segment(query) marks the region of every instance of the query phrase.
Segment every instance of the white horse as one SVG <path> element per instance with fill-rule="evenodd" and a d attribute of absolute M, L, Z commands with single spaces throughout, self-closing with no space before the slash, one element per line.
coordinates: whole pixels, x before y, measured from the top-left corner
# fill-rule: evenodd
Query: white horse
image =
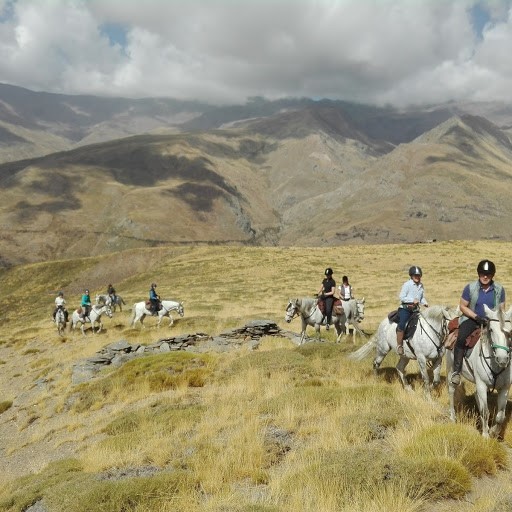
<path fill-rule="evenodd" d="M 304 343 L 306 336 L 306 329 L 308 325 L 314 326 L 319 339 L 320 336 L 320 325 L 326 326 L 326 319 L 318 307 L 318 300 L 315 298 L 295 298 L 289 300 L 285 313 L 285 322 L 290 323 L 293 318 L 300 316 L 302 323 L 301 335 L 300 340 L 300 344 Z M 346 314 L 344 313 L 339 316 L 335 315 L 333 310 L 331 322 L 335 327 L 337 335 L 337 342 L 345 332 Z"/>
<path fill-rule="evenodd" d="M 73 331 L 79 322 L 81 325 L 81 330 L 83 335 L 85 335 L 84 327 L 85 323 L 91 322 L 92 332 L 95 333 L 94 326 L 96 322 L 99 324 L 99 329 L 95 332 L 99 333 L 102 329 L 103 325 L 101 321 L 101 317 L 104 313 L 110 318 L 112 318 L 112 313 L 111 309 L 109 305 L 93 305 L 89 314 L 89 316 L 84 319 L 79 315 L 78 310 L 75 310 L 72 315 L 71 323 L 70 327 Z"/>
<path fill-rule="evenodd" d="M 106 304 L 110 305 L 114 314 L 118 306 L 122 313 L 122 305 L 126 305 L 126 304 L 122 297 L 116 294 L 113 299 L 110 295 L 106 294 L 100 294 L 95 296 L 96 304 L 100 305 L 101 304 Z"/>
<path fill-rule="evenodd" d="M 485 310 L 488 321 L 488 326 L 482 329 L 479 340 L 463 363 L 462 376 L 476 385 L 476 397 L 479 410 L 483 436 L 488 437 L 500 434 L 504 421 L 509 391 L 512 381 L 512 373 L 510 361 L 511 343 L 510 335 L 511 328 L 512 306 L 505 314 L 500 308 L 497 312 L 484 305 Z M 450 401 L 450 419 L 455 422 L 456 418 L 454 400 L 455 386 L 450 381 L 453 365 L 453 352 L 449 350 L 446 357 L 446 368 L 448 383 L 448 389 Z M 487 400 L 488 389 L 498 391 L 497 404 L 498 411 L 495 419 L 495 423 L 489 430 L 489 412 Z"/>
<path fill-rule="evenodd" d="M 440 375 L 442 358 L 445 349 L 443 344 L 448 332 L 447 325 L 449 321 L 457 316 L 457 310 L 443 306 L 437 305 L 430 307 L 420 314 L 416 330 L 413 336 L 409 339 L 404 340 L 404 354 L 400 358 L 396 368 L 404 388 L 410 390 L 410 386 L 406 382 L 405 376 L 407 363 L 412 359 L 416 359 L 423 379 L 425 392 L 430 399 L 430 380 L 427 368 L 427 361 L 431 361 L 434 378 L 433 383 L 437 386 L 440 382 Z M 367 356 L 375 347 L 376 356 L 373 362 L 373 367 L 376 372 L 386 355 L 392 350 L 396 350 L 396 324 L 392 322 L 386 317 L 381 322 L 377 331 L 367 343 L 348 357 L 352 359 L 360 360 Z"/>
<path fill-rule="evenodd" d="M 146 301 L 139 302 L 134 304 L 132 310 L 132 315 L 131 326 L 135 326 L 135 322 L 140 322 L 141 326 L 145 328 L 143 321 L 146 316 L 158 316 L 157 327 L 159 327 L 163 317 L 169 317 L 169 327 L 173 325 L 174 321 L 170 311 L 177 311 L 180 316 L 184 317 L 184 307 L 183 302 L 172 301 L 168 300 L 161 300 L 161 309 L 155 314 L 147 309 Z"/>
<path fill-rule="evenodd" d="M 55 316 L 55 323 L 57 326 L 59 336 L 63 336 L 65 331 L 66 325 L 66 319 L 64 310 L 62 306 L 58 306 L 57 309 Z"/>
<path fill-rule="evenodd" d="M 347 318 L 346 328 L 352 326 L 353 338 L 353 342 L 355 345 L 356 332 L 360 334 L 362 337 L 367 338 L 367 337 L 359 327 L 360 326 L 356 325 L 364 320 L 365 302 L 364 296 L 362 299 L 352 299 L 345 301 L 341 301 Z"/>

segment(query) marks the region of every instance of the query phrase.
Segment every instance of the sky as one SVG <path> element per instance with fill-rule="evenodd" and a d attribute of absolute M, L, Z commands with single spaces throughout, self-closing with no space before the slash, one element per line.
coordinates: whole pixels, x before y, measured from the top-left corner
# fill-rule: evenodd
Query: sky
<path fill-rule="evenodd" d="M 131 97 L 168 97 L 183 100 L 197 100 L 217 105 L 243 103 L 250 97 L 261 96 L 271 100 L 286 97 L 330 98 L 377 105 L 407 106 L 436 104 L 448 101 L 512 101 L 512 0 L 4 0 L 0 0 L 0 82 L 45 92 Z"/>

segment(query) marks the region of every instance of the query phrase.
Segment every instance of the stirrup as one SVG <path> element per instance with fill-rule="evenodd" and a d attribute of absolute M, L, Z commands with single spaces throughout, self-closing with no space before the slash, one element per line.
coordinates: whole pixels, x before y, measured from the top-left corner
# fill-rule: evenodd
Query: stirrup
<path fill-rule="evenodd" d="M 397 354 L 401 356 L 404 355 L 404 349 L 402 345 L 397 345 L 397 349 L 396 350 Z"/>
<path fill-rule="evenodd" d="M 450 379 L 451 384 L 454 385 L 458 386 L 460 384 L 461 380 L 460 373 L 458 372 L 453 372 Z"/>

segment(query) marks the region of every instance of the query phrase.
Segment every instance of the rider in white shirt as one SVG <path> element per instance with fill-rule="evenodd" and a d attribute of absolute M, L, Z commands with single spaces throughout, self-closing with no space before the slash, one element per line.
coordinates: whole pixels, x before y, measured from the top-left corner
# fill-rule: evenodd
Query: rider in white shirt
<path fill-rule="evenodd" d="M 68 319 L 68 313 L 66 307 L 65 309 L 66 302 L 64 298 L 63 293 L 64 292 L 60 291 L 55 299 L 55 308 L 53 314 L 53 319 L 55 322 L 55 318 L 58 308 L 62 307 L 63 310 L 65 315 L 65 320 L 67 323 Z"/>

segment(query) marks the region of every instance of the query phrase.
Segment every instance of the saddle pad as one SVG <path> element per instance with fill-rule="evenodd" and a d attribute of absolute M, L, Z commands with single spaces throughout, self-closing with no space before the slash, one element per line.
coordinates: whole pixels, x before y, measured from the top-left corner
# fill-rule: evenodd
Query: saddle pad
<path fill-rule="evenodd" d="M 480 338 L 481 333 L 481 329 L 477 328 L 467 337 L 465 342 L 465 346 L 469 348 L 473 348 L 476 344 Z"/>
<path fill-rule="evenodd" d="M 339 316 L 343 315 L 344 311 L 343 306 L 341 300 L 338 299 L 334 301 L 333 307 L 333 311 L 335 315 Z"/>
<path fill-rule="evenodd" d="M 395 310 L 388 313 L 388 319 L 390 323 L 398 323 L 399 319 L 399 314 L 398 310 Z"/>

